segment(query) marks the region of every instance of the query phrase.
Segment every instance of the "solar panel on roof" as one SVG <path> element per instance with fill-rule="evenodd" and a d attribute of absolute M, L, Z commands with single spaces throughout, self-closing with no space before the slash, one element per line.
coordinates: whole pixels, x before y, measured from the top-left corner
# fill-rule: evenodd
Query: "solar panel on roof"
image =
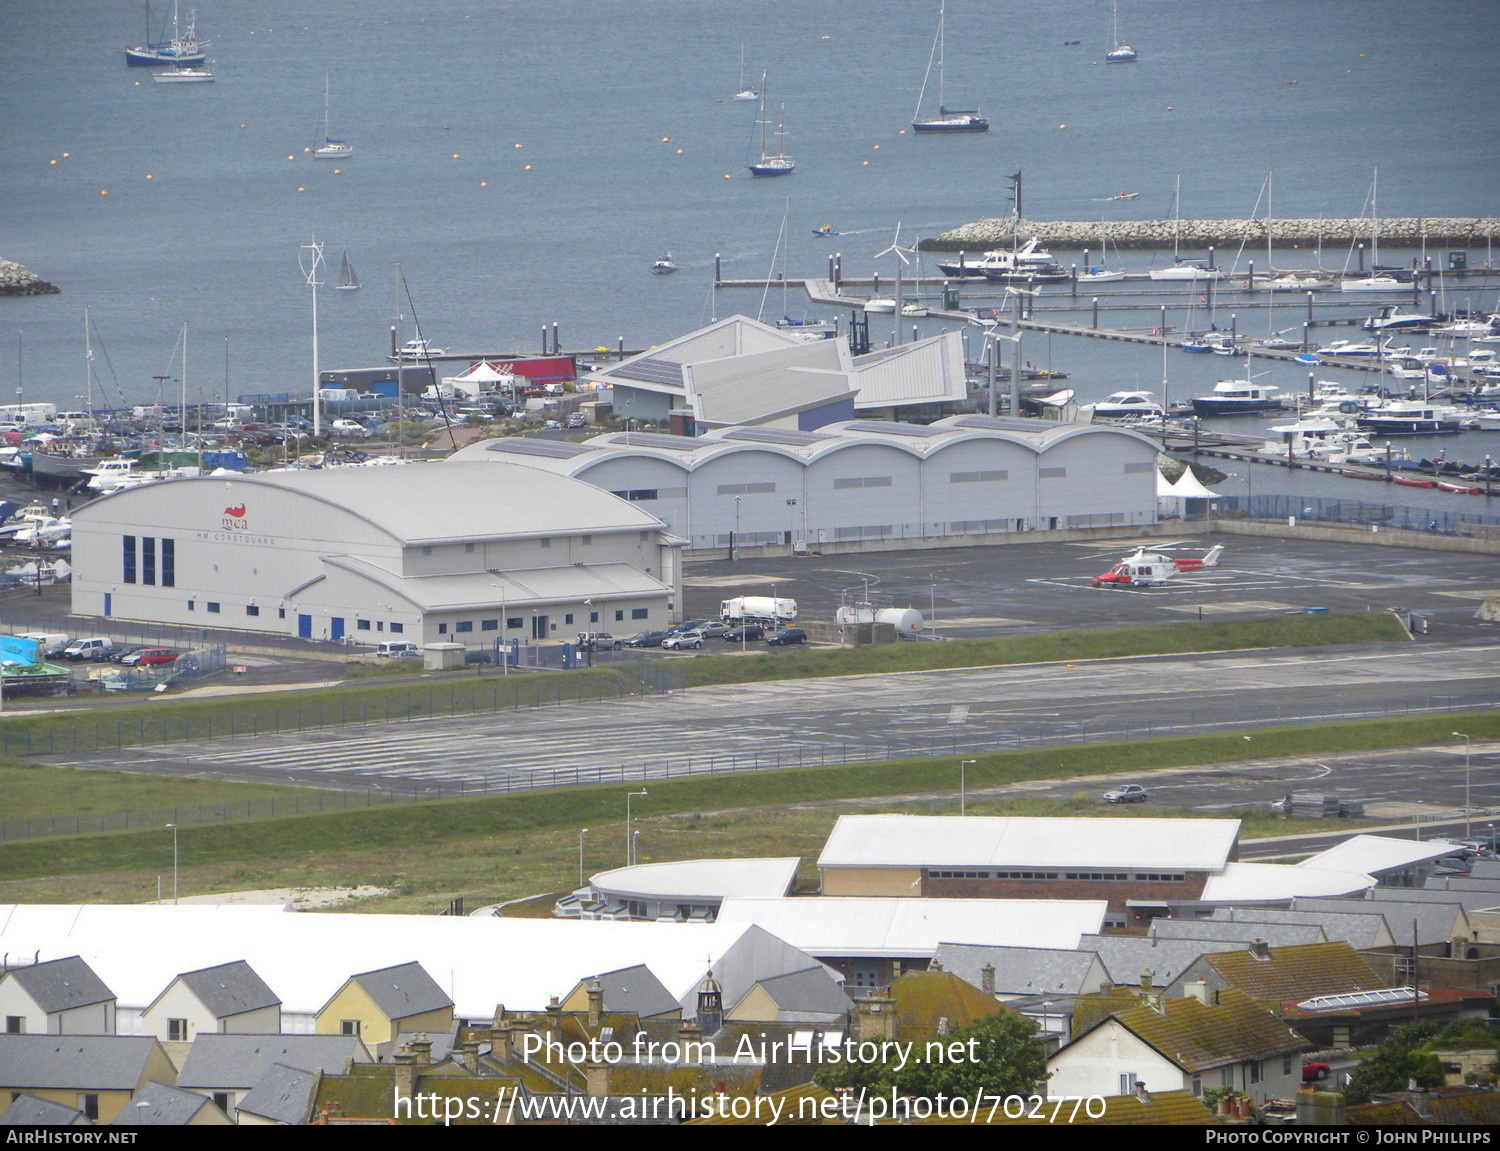
<path fill-rule="evenodd" d="M 850 431 L 867 431 L 887 434 L 917 437 L 931 437 L 943 434 L 947 429 L 915 424 L 888 421 L 866 420 L 850 425 Z"/>
<path fill-rule="evenodd" d="M 803 446 L 815 443 L 840 438 L 828 435 L 787 430 L 754 428 L 750 429 L 737 429 L 722 435 L 720 439 L 797 446 Z"/>
<path fill-rule="evenodd" d="M 1056 421 L 1015 417 L 994 417 L 982 415 L 968 415 L 953 421 L 951 426 L 991 430 L 1030 432 L 1045 431 L 1065 426 L 1062 422 Z"/>
<path fill-rule="evenodd" d="M 665 359 L 645 359 L 626 364 L 606 374 L 623 379 L 631 379 L 654 383 L 678 386 L 682 385 L 682 365 Z"/>
<path fill-rule="evenodd" d="M 551 458 L 569 458 L 594 449 L 587 445 L 573 442 L 520 437 L 510 437 L 493 442 L 486 447 L 486 451 Z"/>
<path fill-rule="evenodd" d="M 1427 995 L 1410 987 L 1353 992 L 1315 997 L 1297 1004 L 1298 1009 L 1311 1011 L 1340 1009 L 1349 1007 L 1386 1005 L 1398 1003 L 1422 1002 L 1427 1000 Z"/>
<path fill-rule="evenodd" d="M 607 438 L 611 447 L 646 447 L 674 451 L 693 451 L 706 445 L 705 441 L 691 437 L 670 435 L 659 433 L 634 432 L 627 435 L 623 433 L 615 433 Z"/>

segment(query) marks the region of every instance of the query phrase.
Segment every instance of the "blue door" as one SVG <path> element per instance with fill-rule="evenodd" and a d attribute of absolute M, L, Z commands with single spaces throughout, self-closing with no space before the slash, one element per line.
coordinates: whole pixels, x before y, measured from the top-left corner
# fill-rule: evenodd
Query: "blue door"
<path fill-rule="evenodd" d="M 330 639 L 334 642 L 339 642 L 343 640 L 345 633 L 345 620 L 341 617 L 332 617 L 330 622 L 331 624 Z"/>
<path fill-rule="evenodd" d="M 312 616 L 309 614 L 298 614 L 298 638 L 312 638 Z"/>
<path fill-rule="evenodd" d="M 108 618 L 112 613 L 112 593 L 104 593 L 103 615 Z"/>

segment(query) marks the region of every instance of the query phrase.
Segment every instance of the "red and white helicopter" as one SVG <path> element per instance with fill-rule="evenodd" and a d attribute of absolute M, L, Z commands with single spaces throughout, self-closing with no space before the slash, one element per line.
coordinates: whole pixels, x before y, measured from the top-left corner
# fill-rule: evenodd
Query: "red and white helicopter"
<path fill-rule="evenodd" d="M 1119 588 L 1140 588 L 1160 586 L 1178 574 L 1216 568 L 1224 549 L 1222 545 L 1215 545 L 1201 556 L 1171 556 L 1158 552 L 1149 552 L 1142 548 L 1119 561 L 1107 571 L 1091 578 L 1092 587 Z"/>

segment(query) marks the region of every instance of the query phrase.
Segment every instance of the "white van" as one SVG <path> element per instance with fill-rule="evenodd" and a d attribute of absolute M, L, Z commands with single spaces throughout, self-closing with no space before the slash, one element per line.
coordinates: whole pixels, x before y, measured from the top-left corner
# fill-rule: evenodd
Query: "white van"
<path fill-rule="evenodd" d="M 418 645 L 408 641 L 384 641 L 377 644 L 375 650 L 375 656 L 385 658 L 403 658 L 420 657 L 422 653 Z"/>
<path fill-rule="evenodd" d="M 63 653 L 64 657 L 70 660 L 80 660 L 103 661 L 116 652 L 118 647 L 110 637 L 89 637 L 77 640 L 66 648 Z"/>

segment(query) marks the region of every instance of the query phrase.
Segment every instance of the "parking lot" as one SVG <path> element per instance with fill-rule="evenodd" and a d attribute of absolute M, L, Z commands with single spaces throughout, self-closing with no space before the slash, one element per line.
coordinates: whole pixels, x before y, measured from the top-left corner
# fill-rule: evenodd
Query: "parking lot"
<path fill-rule="evenodd" d="M 942 634 L 957 638 L 1082 627 L 1134 626 L 1194 619 L 1324 609 L 1343 613 L 1399 607 L 1429 617 L 1439 638 L 1500 634 L 1500 625 L 1477 625 L 1471 618 L 1484 597 L 1500 598 L 1500 560 L 1492 556 L 1239 536 L 1182 537 L 1180 550 L 1166 551 L 1173 539 L 1145 540 L 1123 535 L 1116 540 L 832 556 L 758 558 L 688 564 L 683 612 L 691 617 L 716 614 L 720 600 L 736 595 L 774 595 L 798 600 L 800 623 L 832 622 L 839 604 L 868 598 L 875 606 L 914 607 Z M 1180 574 L 1155 589 L 1092 588 L 1089 581 L 1139 546 L 1177 556 L 1197 556 L 1214 543 L 1226 544 L 1218 568 Z"/>

